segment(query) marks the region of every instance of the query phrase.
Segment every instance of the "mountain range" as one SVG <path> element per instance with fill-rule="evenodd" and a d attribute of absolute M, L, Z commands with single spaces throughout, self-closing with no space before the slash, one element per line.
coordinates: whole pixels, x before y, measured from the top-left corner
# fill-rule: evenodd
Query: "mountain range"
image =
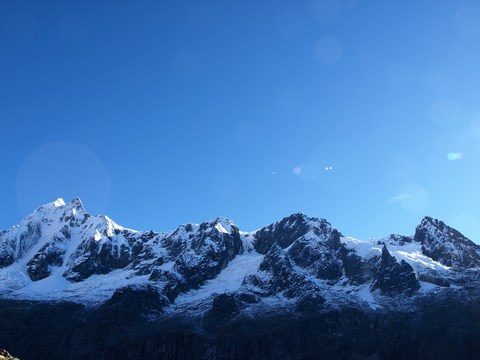
<path fill-rule="evenodd" d="M 480 317 L 479 305 L 480 247 L 440 220 L 424 217 L 411 235 L 390 235 L 383 238 L 363 240 L 345 236 L 326 220 L 296 213 L 253 232 L 243 232 L 231 220 L 221 217 L 199 224 L 185 224 L 170 232 L 136 231 L 122 227 L 106 216 L 88 214 L 79 198 L 67 203 L 60 199 L 40 207 L 14 227 L 0 232 L 0 317 L 5 325 L 0 333 L 1 345 L 21 358 L 49 357 L 70 359 L 91 358 L 240 359 L 380 358 L 431 359 L 473 358 L 479 353 Z"/>

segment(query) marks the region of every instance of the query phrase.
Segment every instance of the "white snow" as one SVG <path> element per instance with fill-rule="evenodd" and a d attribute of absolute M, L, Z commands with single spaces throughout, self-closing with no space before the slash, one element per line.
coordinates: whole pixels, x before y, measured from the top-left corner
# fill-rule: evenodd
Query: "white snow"
<path fill-rule="evenodd" d="M 16 261 L 10 266 L 0 269 L 0 296 L 8 298 L 67 300 L 96 303 L 108 299 L 116 289 L 124 286 L 147 283 L 149 275 L 136 275 L 133 270 L 121 269 L 113 271 L 105 275 L 94 275 L 78 283 L 69 282 L 63 275 L 70 267 L 75 258 L 77 262 L 88 255 L 76 251 L 83 243 L 87 244 L 92 239 L 99 242 L 99 246 L 108 241 L 118 249 L 122 245 L 130 246 L 126 238 L 117 231 L 125 229 L 106 216 L 93 216 L 84 219 L 84 209 L 77 203 L 66 203 L 60 198 L 39 208 L 18 224 L 0 235 L 0 250 L 8 249 Z M 180 295 L 174 303 L 179 304 L 201 302 L 212 297 L 211 295 L 241 290 L 244 278 L 253 273 L 260 277 L 270 275 L 258 270 L 264 256 L 254 251 L 254 242 L 255 232 L 239 232 L 245 252 L 236 256 L 216 278 L 208 281 L 200 288 Z M 412 266 L 417 275 L 422 272 L 435 272 L 441 276 L 450 274 L 451 269 L 422 254 L 422 245 L 414 241 L 401 245 L 393 238 L 360 240 L 350 237 L 341 237 L 341 241 L 346 247 L 355 251 L 357 255 L 365 259 L 381 255 L 384 242 L 389 252 L 399 261 L 404 260 Z M 370 284 L 359 286 L 349 285 L 345 277 L 335 285 L 317 278 L 306 269 L 299 267 L 292 262 L 294 270 L 319 287 L 322 296 L 332 303 L 351 298 L 366 302 L 373 310 L 382 307 L 375 301 L 377 294 L 370 291 Z M 64 253 L 64 260 L 61 266 L 51 268 L 51 275 L 44 279 L 33 282 L 27 274 L 27 263 L 47 243 Z M 164 236 L 174 236 L 174 240 L 186 242 L 188 250 L 191 244 L 192 234 L 196 234 L 200 225 L 191 225 L 192 231 L 186 231 L 186 225 Z M 215 229 L 222 234 L 232 234 L 233 222 L 225 218 L 217 218 L 209 223 L 211 229 Z M 41 231 L 41 238 L 21 236 L 29 229 L 30 223 L 30 230 L 38 226 Z M 168 251 L 157 240 L 151 251 L 159 257 Z M 421 281 L 421 292 L 439 290 L 438 286 Z M 322 241 L 321 237 L 311 230 L 302 238 L 314 241 Z M 168 271 L 172 271 L 176 259 L 169 259 L 159 268 Z M 187 252 L 182 255 L 194 262 L 200 258 L 195 254 Z M 307 218 L 310 227 L 317 226 L 317 220 Z M 69 236 L 64 235 L 65 226 L 68 226 Z M 71 222 L 73 214 L 75 225 L 67 225 Z M 266 301 L 281 301 L 280 297 Z M 156 257 L 143 262 L 154 262 Z M 70 220 L 62 222 L 63 217 Z"/>
<path fill-rule="evenodd" d="M 70 235 L 67 239 L 61 231 L 67 223 L 60 221 L 63 217 L 72 215 L 76 218 L 83 219 L 84 212 L 83 208 L 75 208 L 72 203 L 65 203 L 61 198 L 52 203 L 43 205 L 2 236 L 4 245 L 7 239 L 12 239 L 16 242 L 14 254 L 16 261 L 8 267 L 0 269 L 0 295 L 7 298 L 56 299 L 68 298 L 74 301 L 97 301 L 108 299 L 116 289 L 127 284 L 147 281 L 148 276 L 135 276 L 127 281 L 127 277 L 131 275 L 129 270 L 121 270 L 112 272 L 107 275 L 95 275 L 79 283 L 72 283 L 65 279 L 63 275 L 70 265 L 72 256 L 83 241 L 88 241 L 93 238 L 96 242 L 102 239 L 102 232 L 112 237 L 115 229 L 124 229 L 107 217 L 101 216 L 92 216 L 81 226 L 67 226 Z M 32 281 L 27 274 L 27 264 L 42 247 L 48 243 L 55 249 L 64 252 L 63 264 L 57 267 L 51 266 L 51 275 L 42 280 Z M 21 235 L 28 230 L 28 223 L 32 227 L 38 226 L 41 231 L 41 237 L 35 243 L 25 243 Z M 115 238 L 115 241 L 127 241 L 123 238 L 119 239 Z M 21 241 L 23 241 L 23 251 L 20 251 L 21 247 Z"/>
<path fill-rule="evenodd" d="M 94 275 L 81 282 L 75 283 L 71 283 L 58 273 L 41 280 L 33 282 L 26 278 L 27 285 L 21 288 L 2 294 L 4 298 L 17 298 L 37 300 L 43 299 L 52 300 L 67 300 L 91 304 L 102 302 L 110 298 L 117 289 L 129 285 L 143 284 L 147 282 L 149 275 L 133 276 L 133 272 L 120 269 L 111 272 L 107 275 Z"/>
<path fill-rule="evenodd" d="M 229 234 L 229 232 L 223 227 L 221 223 L 217 223 L 215 226 L 216 229 L 221 233 Z"/>
<path fill-rule="evenodd" d="M 174 303 L 181 304 L 189 302 L 193 302 L 205 299 L 216 293 L 219 294 L 229 292 L 233 292 L 239 290 L 245 277 L 258 271 L 258 268 L 264 256 L 257 253 L 245 253 L 241 255 L 237 255 L 219 275 L 215 279 L 207 281 L 199 290 L 192 290 L 179 296 Z"/>
<path fill-rule="evenodd" d="M 218 231 L 222 233 L 231 234 L 232 232 L 232 227 L 233 223 L 230 219 L 223 217 L 219 217 L 212 221 L 212 222 L 216 223 L 215 227 Z"/>
<path fill-rule="evenodd" d="M 372 309 L 379 309 L 382 307 L 381 306 L 377 304 L 373 295 L 370 289 L 370 285 L 366 285 L 359 288 L 356 292 L 357 296 L 363 301 L 367 303 Z"/>
<path fill-rule="evenodd" d="M 66 205 L 65 201 L 61 198 L 58 198 L 57 200 L 53 202 L 53 205 L 56 207 L 64 206 Z"/>
<path fill-rule="evenodd" d="M 163 263 L 159 268 L 163 270 L 170 271 L 172 270 L 174 265 L 175 265 L 175 261 L 168 261 L 170 262 Z"/>
<path fill-rule="evenodd" d="M 442 288 L 434 284 L 423 281 L 419 281 L 419 282 L 421 286 L 421 291 L 423 292 L 427 292 L 436 291 L 439 289 L 441 289 Z"/>
<path fill-rule="evenodd" d="M 339 240 L 349 248 L 355 250 L 356 254 L 364 259 L 368 259 L 376 255 L 381 255 L 382 250 L 381 246 L 377 245 L 377 239 L 360 240 L 352 237 L 341 237 Z"/>
<path fill-rule="evenodd" d="M 376 255 L 381 255 L 383 244 L 378 244 L 379 240 L 386 243 L 387 249 L 390 253 L 398 261 L 404 260 L 412 266 L 415 271 L 427 268 L 442 272 L 450 269 L 449 267 L 445 266 L 422 254 L 422 247 L 420 243 L 414 241 L 401 245 L 387 242 L 387 239 L 376 239 L 360 240 L 350 237 L 342 237 L 341 242 L 347 246 L 347 248 L 353 249 L 358 255 L 366 259 L 368 259 Z"/>
<path fill-rule="evenodd" d="M 242 241 L 243 247 L 246 252 L 250 252 L 254 251 L 254 238 L 255 232 L 240 232 L 240 236 Z"/>

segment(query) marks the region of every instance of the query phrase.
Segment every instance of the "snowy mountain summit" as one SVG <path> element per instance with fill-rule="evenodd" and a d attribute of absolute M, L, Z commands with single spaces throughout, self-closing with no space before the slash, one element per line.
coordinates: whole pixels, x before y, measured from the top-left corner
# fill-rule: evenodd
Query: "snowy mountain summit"
<path fill-rule="evenodd" d="M 78 198 L 66 203 L 60 199 L 37 209 L 13 228 L 0 232 L 0 294 L 1 344 L 21 358 L 96 359 L 451 359 L 473 359 L 480 351 L 480 323 L 478 319 L 480 312 L 480 247 L 441 221 L 425 217 L 410 236 L 390 235 L 380 239 L 361 240 L 344 236 L 327 221 L 297 213 L 253 232 L 243 232 L 230 220 L 221 217 L 201 224 L 185 224 L 170 232 L 136 231 L 121 227 L 107 217 L 89 215 Z"/>
<path fill-rule="evenodd" d="M 311 218 L 299 212 L 254 232 L 243 232 L 229 219 L 219 218 L 200 224 L 185 224 L 171 232 L 135 231 L 121 227 L 106 216 L 90 216 L 79 198 L 67 203 L 60 199 L 40 207 L 14 227 L 0 232 L 0 296 L 5 299 L 64 301 L 95 305 L 117 301 L 134 293 L 153 294 L 156 312 L 165 313 L 206 312 L 227 302 L 238 312 L 252 312 L 269 307 L 304 309 L 311 307 L 335 307 L 352 304 L 378 309 L 388 307 L 394 298 L 397 306 L 409 303 L 409 299 L 450 288 L 464 287 L 475 282 L 480 272 L 480 247 L 440 221 L 425 217 L 417 227 L 413 236 L 391 235 L 381 239 L 360 240 L 344 236 L 324 219 Z"/>

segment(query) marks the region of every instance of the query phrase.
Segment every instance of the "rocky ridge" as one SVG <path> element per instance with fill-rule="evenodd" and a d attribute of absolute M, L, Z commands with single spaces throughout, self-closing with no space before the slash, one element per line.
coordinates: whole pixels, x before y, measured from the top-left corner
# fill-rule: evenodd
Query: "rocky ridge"
<path fill-rule="evenodd" d="M 297 213 L 254 232 L 243 232 L 229 219 L 219 218 L 200 224 L 184 224 L 172 232 L 136 231 L 122 227 L 106 216 L 88 214 L 79 198 L 67 203 L 60 199 L 39 208 L 13 228 L 0 232 L 0 297 L 12 299 L 63 300 L 95 304 L 111 301 L 135 291 L 151 291 L 157 294 L 163 311 L 176 311 L 181 305 L 209 303 L 213 305 L 216 296 L 223 294 L 242 302 L 241 308 L 252 307 L 260 303 L 289 304 L 293 301 L 300 304 L 307 298 L 325 306 L 343 302 L 378 307 L 390 297 L 401 296 L 406 298 L 475 280 L 480 268 L 480 247 L 440 221 L 425 217 L 417 227 L 414 236 L 391 235 L 382 239 L 364 241 L 345 237 L 327 221 Z"/>
<path fill-rule="evenodd" d="M 218 218 L 199 224 L 185 224 L 170 232 L 137 231 L 121 227 L 106 216 L 88 214 L 79 198 L 67 203 L 60 199 L 36 210 L 13 228 L 0 232 L 0 318 L 4 319 L 3 338 L 6 346 L 21 357 L 42 356 L 71 359 L 82 358 L 94 352 L 102 359 L 159 358 L 263 358 L 317 358 L 319 350 L 328 358 L 401 358 L 400 344 L 412 344 L 403 358 L 451 358 L 452 354 L 469 354 L 478 349 L 460 329 L 467 327 L 477 334 L 475 319 L 478 314 L 480 247 L 441 221 L 425 217 L 417 227 L 413 236 L 392 235 L 379 239 L 361 240 L 344 236 L 327 221 L 298 213 L 253 232 L 242 232 L 230 219 Z M 447 335 L 454 341 L 448 344 L 429 335 L 427 323 L 444 322 L 452 329 Z M 449 313 L 438 320 L 434 317 L 450 308 Z M 31 338 L 21 338 L 25 333 L 32 333 Z"/>

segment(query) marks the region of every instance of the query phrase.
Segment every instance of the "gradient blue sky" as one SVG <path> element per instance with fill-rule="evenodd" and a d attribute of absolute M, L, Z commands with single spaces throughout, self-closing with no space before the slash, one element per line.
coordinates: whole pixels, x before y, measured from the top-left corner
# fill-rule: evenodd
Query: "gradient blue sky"
<path fill-rule="evenodd" d="M 284 1 L 38 1 L 5 1 L 0 2 L 0 201 L 1 205 L 0 228 L 9 228 L 42 203 L 79 196 L 90 213 L 105 213 L 125 227 L 166 231 L 182 223 L 204 221 L 221 215 L 231 218 L 244 230 L 253 230 L 297 211 L 327 219 L 344 234 L 361 238 L 386 235 L 393 232 L 411 235 L 424 214 L 440 218 L 480 243 L 480 5 L 476 2 L 446 0 L 414 1 L 356 0 Z"/>

